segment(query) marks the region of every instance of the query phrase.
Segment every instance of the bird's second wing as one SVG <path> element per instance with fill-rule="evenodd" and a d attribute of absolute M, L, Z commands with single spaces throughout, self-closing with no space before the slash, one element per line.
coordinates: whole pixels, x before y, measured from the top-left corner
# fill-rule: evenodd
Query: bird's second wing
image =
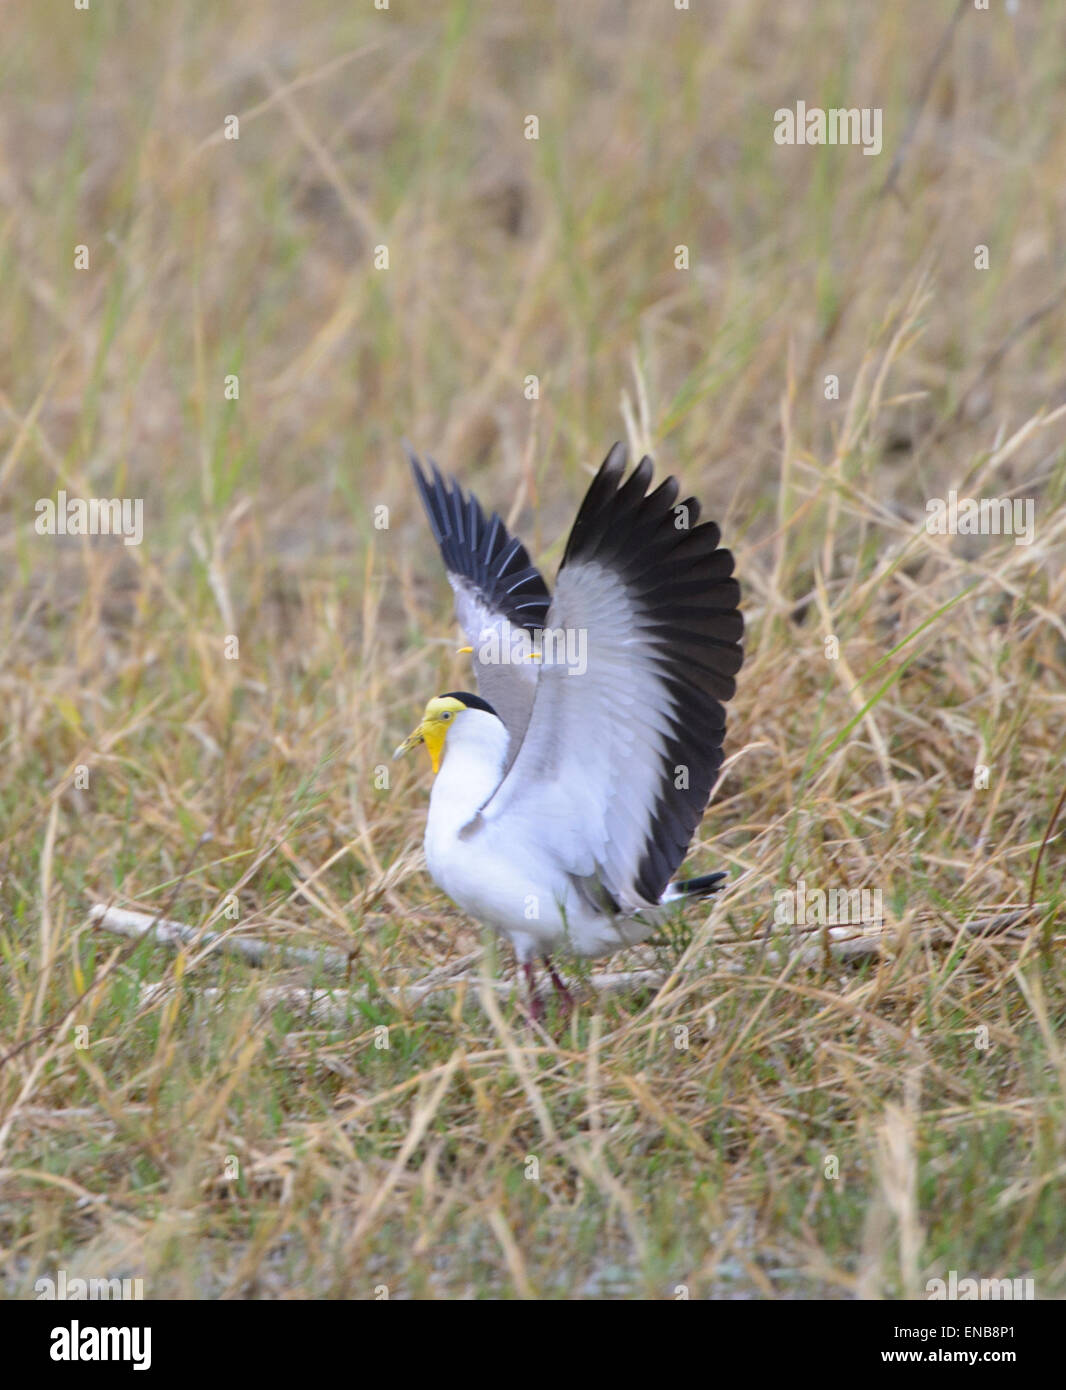
<path fill-rule="evenodd" d="M 497 513 L 487 518 L 473 494 L 466 496 L 455 480 L 446 481 L 431 458 L 428 477 L 416 455 L 407 450 L 412 470 L 455 597 L 456 617 L 472 647 L 479 691 L 496 711 L 510 733 L 512 751 L 518 748 L 529 720 L 538 674 L 538 662 L 527 658 L 531 637 L 542 630 L 550 604 L 549 590 L 519 539 L 511 537 Z"/>
<path fill-rule="evenodd" d="M 726 714 L 721 704 L 734 694 L 743 626 L 731 552 L 719 548 L 720 532 L 715 523 L 698 524 L 699 507 L 693 498 L 677 504 L 678 485 L 671 477 L 649 494 L 652 462 L 645 457 L 623 483 L 627 451 L 615 444 L 589 489 L 569 537 L 546 626 L 545 652 L 554 645 L 555 659 L 543 661 L 526 736 L 507 775 L 481 812 L 486 821 L 534 836 L 568 874 L 600 884 L 624 911 L 657 903 L 687 850 L 721 766 Z"/>

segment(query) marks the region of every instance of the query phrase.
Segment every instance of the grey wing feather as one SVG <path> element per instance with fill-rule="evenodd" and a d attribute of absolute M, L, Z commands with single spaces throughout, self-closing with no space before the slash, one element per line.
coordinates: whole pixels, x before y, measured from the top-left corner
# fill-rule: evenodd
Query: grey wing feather
<path fill-rule="evenodd" d="M 455 595 L 455 614 L 472 648 L 479 692 L 493 707 L 509 731 L 512 759 L 521 742 L 530 718 L 538 675 L 537 662 L 523 657 L 544 625 L 551 599 L 547 586 L 519 539 L 511 536 L 496 512 L 487 517 L 473 494 L 465 495 L 454 479 L 446 480 L 431 457 L 427 476 L 417 455 L 407 448 L 411 469 Z"/>
<path fill-rule="evenodd" d="M 699 505 L 692 497 L 675 506 L 679 488 L 671 478 L 649 493 L 653 465 L 645 457 L 625 480 L 626 450 L 615 445 L 589 489 L 572 530 L 557 581 L 555 598 L 545 624 L 548 638 L 559 631 L 584 634 L 586 659 L 577 665 L 545 655 L 526 736 L 510 770 L 481 812 L 485 820 L 520 828 L 532 824 L 563 867 L 575 878 L 594 881 L 628 912 L 659 903 L 697 828 L 723 760 L 724 702 L 731 698 L 741 663 L 743 624 L 731 553 L 719 546 L 720 530 L 713 522 L 699 524 Z"/>

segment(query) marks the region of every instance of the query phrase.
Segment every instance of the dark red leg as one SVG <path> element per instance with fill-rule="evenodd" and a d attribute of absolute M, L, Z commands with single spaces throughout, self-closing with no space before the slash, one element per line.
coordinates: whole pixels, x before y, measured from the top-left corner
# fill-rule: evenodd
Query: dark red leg
<path fill-rule="evenodd" d="M 554 988 L 559 999 L 560 1007 L 564 1017 L 568 1017 L 575 1007 L 574 998 L 558 974 L 549 956 L 545 955 L 543 959 L 548 971 Z"/>
<path fill-rule="evenodd" d="M 522 966 L 526 981 L 529 998 L 530 1016 L 534 1022 L 541 1022 L 544 1017 L 544 1005 L 537 994 L 536 990 L 535 971 L 532 961 L 525 961 Z"/>

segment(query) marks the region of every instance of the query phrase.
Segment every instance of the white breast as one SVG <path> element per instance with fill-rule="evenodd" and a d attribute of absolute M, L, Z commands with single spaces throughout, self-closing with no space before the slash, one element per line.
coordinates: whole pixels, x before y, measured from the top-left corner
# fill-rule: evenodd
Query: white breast
<path fill-rule="evenodd" d="M 551 851 L 560 829 L 554 817 L 528 814 L 521 824 L 479 821 L 479 812 L 501 781 L 508 758 L 508 734 L 500 720 L 484 711 L 466 710 L 457 715 L 447 735 L 442 762 L 432 789 L 424 842 L 427 866 L 436 883 L 463 911 L 512 938 L 520 959 L 556 948 L 563 940 L 578 955 L 599 955 L 626 942 L 641 940 L 653 928 L 650 922 L 620 922 L 591 907 L 577 891 L 558 854 Z"/>
<path fill-rule="evenodd" d="M 457 714 L 447 734 L 441 766 L 433 784 L 424 840 L 427 867 L 439 885 L 462 905 L 466 906 L 450 886 L 458 874 L 465 879 L 470 872 L 468 843 L 460 839 L 460 833 L 474 818 L 501 781 L 507 756 L 508 736 L 506 728 L 496 716 L 480 710 L 468 709 Z"/>

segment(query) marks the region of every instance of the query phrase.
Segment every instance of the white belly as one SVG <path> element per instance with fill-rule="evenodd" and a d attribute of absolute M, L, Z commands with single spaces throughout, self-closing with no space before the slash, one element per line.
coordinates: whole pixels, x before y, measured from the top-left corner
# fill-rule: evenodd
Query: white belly
<path fill-rule="evenodd" d="M 613 917 L 592 907 L 565 873 L 549 861 L 535 845 L 516 843 L 502 844 L 496 826 L 486 826 L 465 839 L 454 829 L 435 822 L 431 813 L 425 839 L 426 862 L 432 877 L 449 897 L 467 913 L 514 940 L 521 956 L 527 956 L 526 939 L 534 952 L 547 953 L 563 946 L 579 956 L 598 956 L 644 939 L 654 928 L 655 923 Z"/>

